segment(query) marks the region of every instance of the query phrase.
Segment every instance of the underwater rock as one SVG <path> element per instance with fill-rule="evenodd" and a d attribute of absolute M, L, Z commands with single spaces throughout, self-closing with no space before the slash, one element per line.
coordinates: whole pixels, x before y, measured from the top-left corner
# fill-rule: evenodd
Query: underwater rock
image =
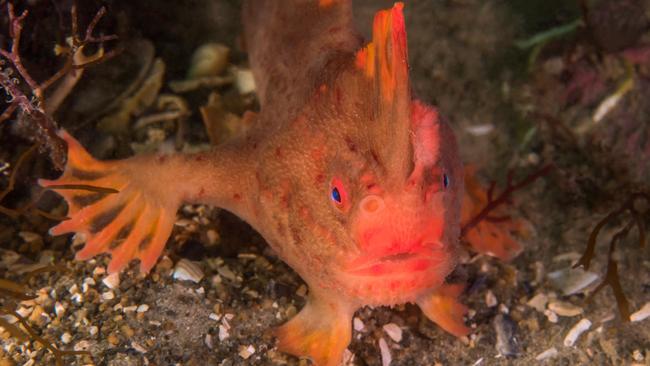
<path fill-rule="evenodd" d="M 559 270 L 547 274 L 548 279 L 550 280 L 553 286 L 562 291 L 563 295 L 567 296 L 581 292 L 594 282 L 599 278 L 598 274 L 580 269 L 580 268 L 567 268 Z"/>
<path fill-rule="evenodd" d="M 506 357 L 517 357 L 521 351 L 518 339 L 517 338 L 517 325 L 513 319 L 509 315 L 500 313 L 494 318 L 493 323 L 497 338 L 495 347 L 500 354 Z"/>

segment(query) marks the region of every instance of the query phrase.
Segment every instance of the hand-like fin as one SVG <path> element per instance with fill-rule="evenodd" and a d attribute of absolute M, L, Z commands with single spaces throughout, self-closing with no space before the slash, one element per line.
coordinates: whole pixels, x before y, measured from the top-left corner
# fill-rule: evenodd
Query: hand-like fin
<path fill-rule="evenodd" d="M 55 180 L 40 180 L 38 184 L 55 191 L 64 197 L 68 204 L 68 215 L 70 219 L 62 222 L 49 231 L 53 236 L 71 232 L 82 233 L 86 238 L 86 245 L 75 256 L 79 259 L 88 259 L 98 254 L 107 252 L 113 254 L 108 269 L 110 273 L 118 272 L 126 266 L 131 259 L 140 259 L 140 269 L 146 273 L 151 269 L 160 255 L 170 234 L 175 221 L 178 202 L 172 195 L 163 196 L 148 188 L 144 180 L 134 180 L 129 170 L 125 168 L 125 161 L 97 161 L 69 134 L 62 132 L 62 137 L 68 144 L 68 161 L 64 172 L 61 177 Z"/>
<path fill-rule="evenodd" d="M 464 323 L 463 317 L 467 312 L 468 308 L 457 300 L 464 289 L 464 285 L 460 284 L 444 284 L 432 293 L 418 299 L 417 303 L 427 318 L 434 322 L 446 331 L 458 337 L 469 335 L 470 330 Z"/>
<path fill-rule="evenodd" d="M 326 300 L 321 297 L 310 295 L 310 299 L 298 315 L 275 331 L 279 341 L 278 350 L 300 357 L 309 357 L 316 366 L 338 366 L 342 359 L 343 353 L 351 339 L 351 323 L 353 310 L 341 304 L 333 296 Z"/>

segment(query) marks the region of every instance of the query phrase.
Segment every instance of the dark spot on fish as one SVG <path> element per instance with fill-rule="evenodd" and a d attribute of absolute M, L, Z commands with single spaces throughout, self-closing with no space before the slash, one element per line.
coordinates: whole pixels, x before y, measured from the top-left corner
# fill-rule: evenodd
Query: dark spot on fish
<path fill-rule="evenodd" d="M 285 238 L 287 234 L 287 230 L 285 225 L 283 225 L 281 221 L 278 220 L 276 224 L 276 230 L 280 237 Z"/>
<path fill-rule="evenodd" d="M 335 27 L 330 27 L 328 30 L 329 33 L 331 34 L 336 33 L 340 31 L 341 31 L 341 27 L 337 26 L 333 26 Z"/>
<path fill-rule="evenodd" d="M 72 200 L 74 204 L 81 207 L 85 207 L 93 204 L 97 202 L 106 196 L 106 193 L 95 192 L 93 193 L 86 194 L 74 196 L 73 195 Z"/>
<path fill-rule="evenodd" d="M 163 163 L 167 160 L 168 156 L 166 155 L 158 155 L 156 158 L 157 163 L 163 164 L 161 163 Z"/>
<path fill-rule="evenodd" d="M 281 148 L 279 147 L 278 146 L 275 150 L 275 153 L 278 158 L 282 158 L 283 157 L 283 153 Z"/>
<path fill-rule="evenodd" d="M 126 239 L 129 235 L 133 229 L 135 225 L 135 223 L 133 220 L 130 222 L 125 226 L 121 228 L 116 237 L 111 243 L 109 247 L 110 251 L 117 249 Z"/>
<path fill-rule="evenodd" d="M 237 201 L 241 200 L 241 195 L 239 193 L 236 193 L 233 195 L 233 199 Z"/>
<path fill-rule="evenodd" d="M 322 174 L 317 174 L 315 178 L 316 183 L 324 183 L 325 179 L 325 175 L 321 173 Z"/>
<path fill-rule="evenodd" d="M 197 162 L 201 162 L 205 160 L 206 160 L 206 156 L 202 154 L 199 154 L 195 156 L 194 160 Z"/>
<path fill-rule="evenodd" d="M 294 246 L 298 247 L 301 245 L 302 241 L 302 237 L 301 237 L 299 228 L 295 226 L 290 226 L 290 231 L 292 239 L 294 243 Z"/>
<path fill-rule="evenodd" d="M 378 155 L 374 150 L 370 150 L 370 153 L 372 158 L 378 165 L 383 166 L 383 165 Z"/>
<path fill-rule="evenodd" d="M 139 244 L 138 247 L 139 251 L 144 251 L 147 249 L 151 242 L 153 238 L 152 234 L 148 234 Z"/>
<path fill-rule="evenodd" d="M 96 234 L 102 230 L 116 218 L 124 208 L 125 208 L 126 204 L 122 204 L 115 207 L 93 218 L 90 224 L 90 230 L 92 234 Z"/>
<path fill-rule="evenodd" d="M 71 171 L 71 175 L 75 178 L 82 180 L 90 181 L 95 180 L 101 178 L 105 176 L 105 172 L 97 172 L 82 170 L 75 168 L 74 167 Z"/>
<path fill-rule="evenodd" d="M 354 152 L 358 151 L 357 150 L 357 147 L 355 143 L 347 136 L 343 138 L 344 139 L 346 143 L 349 150 L 349 151 Z"/>

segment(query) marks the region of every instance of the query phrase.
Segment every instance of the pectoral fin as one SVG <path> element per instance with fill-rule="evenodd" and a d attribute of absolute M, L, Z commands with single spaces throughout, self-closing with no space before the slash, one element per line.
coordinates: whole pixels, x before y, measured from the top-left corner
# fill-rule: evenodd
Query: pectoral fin
<path fill-rule="evenodd" d="M 68 161 L 63 175 L 57 180 L 39 180 L 40 185 L 53 190 L 64 197 L 68 205 L 68 215 L 70 219 L 62 222 L 50 230 L 51 235 L 59 235 L 70 232 L 81 233 L 86 236 L 86 243 L 83 249 L 76 254 L 77 259 L 88 259 L 100 253 L 111 253 L 112 259 L 108 267 L 109 273 L 118 272 L 128 264 L 131 259 L 140 259 L 140 269 L 146 273 L 151 269 L 160 255 L 171 232 L 179 201 L 173 194 L 162 195 L 157 193 L 146 180 L 136 180 L 130 170 L 125 168 L 125 161 L 100 161 L 95 159 L 69 134 L 62 132 L 62 136 L 68 145 Z M 155 181 L 157 176 L 150 177 Z"/>
<path fill-rule="evenodd" d="M 351 325 L 352 315 L 354 310 L 345 304 L 340 303 L 336 298 L 325 299 L 320 296 L 310 295 L 308 302 L 298 315 L 275 331 L 279 341 L 278 350 L 300 357 L 306 357 L 311 359 L 316 366 L 339 366 L 343 353 L 351 339 Z"/>
<path fill-rule="evenodd" d="M 434 322 L 446 331 L 458 337 L 465 336 L 471 331 L 464 323 L 463 317 L 467 312 L 468 308 L 457 300 L 464 289 L 464 285 L 460 284 L 444 284 L 433 292 L 418 299 L 417 303 L 427 318 Z"/>

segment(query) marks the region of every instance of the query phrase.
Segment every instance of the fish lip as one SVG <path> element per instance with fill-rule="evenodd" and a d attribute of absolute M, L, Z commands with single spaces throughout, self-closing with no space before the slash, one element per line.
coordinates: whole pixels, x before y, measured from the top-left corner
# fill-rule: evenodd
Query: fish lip
<path fill-rule="evenodd" d="M 366 276 L 378 276 L 395 275 L 426 271 L 426 270 L 435 265 L 444 261 L 444 250 L 433 248 L 419 248 L 416 250 L 393 253 L 379 257 L 365 259 L 350 267 L 346 272 L 353 275 Z"/>

